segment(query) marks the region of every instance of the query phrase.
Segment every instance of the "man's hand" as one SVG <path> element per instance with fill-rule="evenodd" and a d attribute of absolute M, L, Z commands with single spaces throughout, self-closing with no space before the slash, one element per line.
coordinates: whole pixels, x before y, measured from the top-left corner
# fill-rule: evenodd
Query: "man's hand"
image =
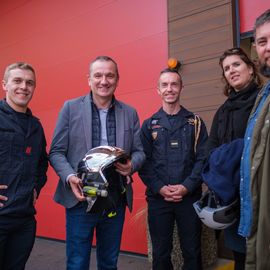
<path fill-rule="evenodd" d="M 7 197 L 0 194 L 0 204 L 0 208 L 4 206 L 4 205 L 1 201 L 6 201 L 9 199 Z M 6 189 L 9 187 L 5 185 L 0 185 L 0 192 L 2 189 Z"/>
<path fill-rule="evenodd" d="M 187 188 L 184 186 L 180 184 L 176 184 L 178 185 L 168 185 L 168 187 L 172 190 L 171 195 L 174 201 L 181 201 L 183 198 L 188 192 Z"/>
<path fill-rule="evenodd" d="M 118 162 L 115 163 L 116 171 L 121 174 L 121 175 L 126 176 L 130 175 L 132 171 L 132 164 L 130 159 L 128 159 L 126 163 L 122 163 Z"/>
<path fill-rule="evenodd" d="M 162 187 L 159 192 L 164 198 L 164 200 L 171 202 L 178 202 L 182 201 L 183 197 L 188 193 L 188 190 L 182 185 L 168 185 Z"/>
<path fill-rule="evenodd" d="M 164 200 L 173 202 L 174 201 L 172 195 L 173 190 L 170 188 L 168 187 L 170 186 L 163 186 L 159 191 L 160 195 L 164 197 Z"/>
<path fill-rule="evenodd" d="M 68 181 L 72 190 L 72 191 L 77 199 L 80 201 L 82 201 L 86 200 L 85 196 L 83 195 L 82 186 L 82 180 L 79 178 L 75 176 L 70 176 L 68 179 Z"/>

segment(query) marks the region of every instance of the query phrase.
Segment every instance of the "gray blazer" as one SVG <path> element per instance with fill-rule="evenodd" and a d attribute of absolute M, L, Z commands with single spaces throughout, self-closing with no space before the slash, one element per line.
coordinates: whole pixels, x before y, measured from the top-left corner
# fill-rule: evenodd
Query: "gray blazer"
<path fill-rule="evenodd" d="M 54 196 L 54 200 L 65 207 L 70 208 L 76 205 L 78 201 L 66 181 L 68 175 L 72 174 L 76 174 L 77 166 L 79 162 L 92 147 L 92 114 L 90 94 L 71 100 L 65 102 L 63 107 L 60 112 L 54 133 L 49 156 L 50 162 L 60 179 Z M 133 168 L 133 172 L 137 171 L 141 166 L 144 161 L 145 157 L 139 135 L 140 130 L 139 119 L 135 109 L 119 101 L 115 100 L 116 132 L 116 146 L 121 148 L 131 155 L 131 160 Z M 131 212 L 132 206 L 132 188 L 130 183 L 127 188 L 127 198 L 128 206 Z"/>

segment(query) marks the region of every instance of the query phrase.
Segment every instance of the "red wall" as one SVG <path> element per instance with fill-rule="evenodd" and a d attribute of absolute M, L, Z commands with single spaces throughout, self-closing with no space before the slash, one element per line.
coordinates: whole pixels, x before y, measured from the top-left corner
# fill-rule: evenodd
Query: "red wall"
<path fill-rule="evenodd" d="M 256 18 L 266 10 L 270 8 L 270 1 L 268 0 L 243 0 L 239 0 L 240 20 L 240 32 L 242 33 L 250 31 L 254 30 L 253 29 L 254 23 Z"/>
<path fill-rule="evenodd" d="M 89 61 L 99 55 L 108 55 L 114 58 L 119 65 L 120 77 L 120 83 L 116 95 L 120 99 L 136 107 L 142 121 L 157 109 L 160 102 L 155 90 L 157 78 L 160 70 L 165 67 L 167 58 L 167 0 L 117 0 L 80 0 L 76 1 L 68 0 L 37 0 L 33 1 L 21 0 L 0 1 L 0 34 L 1 38 L 0 47 L 0 70 L 2 74 L 7 64 L 19 61 L 25 61 L 31 63 L 37 71 L 37 87 L 35 95 L 30 105 L 35 115 L 39 117 L 44 126 L 49 148 L 58 113 L 65 100 L 88 93 L 87 77 Z M 40 196 L 37 205 L 38 235 L 52 238 L 65 239 L 65 225 L 64 208 L 56 204 L 52 199 L 58 179 L 51 167 L 48 172 L 48 181 Z M 145 207 L 144 187 L 136 175 L 134 186 L 134 210 L 132 215 L 127 214 L 121 250 L 143 253 L 147 251 L 144 217 L 136 221 L 134 216 L 140 209 Z M 1 97 L 5 94 L 1 91 Z"/>

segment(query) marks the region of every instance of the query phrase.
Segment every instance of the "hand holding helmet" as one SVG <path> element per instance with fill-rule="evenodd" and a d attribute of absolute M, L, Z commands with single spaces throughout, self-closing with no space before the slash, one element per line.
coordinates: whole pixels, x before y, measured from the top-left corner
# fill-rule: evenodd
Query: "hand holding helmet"
<path fill-rule="evenodd" d="M 73 193 L 78 200 L 80 201 L 84 201 L 86 199 L 84 195 L 83 196 L 82 187 L 82 180 L 76 176 L 74 175 L 73 175 L 68 178 L 68 181 Z"/>
<path fill-rule="evenodd" d="M 130 175 L 132 171 L 132 164 L 130 159 L 125 159 L 124 161 L 125 161 L 123 164 L 122 160 L 120 160 L 119 161 L 115 163 L 116 171 L 121 174 L 121 175 L 126 176 Z"/>
<path fill-rule="evenodd" d="M 96 201 L 99 197 L 107 198 L 113 202 L 110 197 L 110 186 L 117 184 L 122 193 L 126 192 L 125 191 L 124 183 L 122 181 L 122 177 L 117 177 L 117 183 L 113 183 L 111 178 L 107 178 L 110 171 L 115 171 L 125 176 L 129 175 L 131 171 L 132 166 L 128 155 L 121 149 L 116 147 L 106 146 L 99 146 L 88 151 L 83 159 L 79 163 L 77 176 L 81 179 L 82 187 L 82 192 L 86 199 L 88 203 L 88 207 L 87 211 L 90 211 Z M 78 185 L 76 189 L 79 189 Z"/>

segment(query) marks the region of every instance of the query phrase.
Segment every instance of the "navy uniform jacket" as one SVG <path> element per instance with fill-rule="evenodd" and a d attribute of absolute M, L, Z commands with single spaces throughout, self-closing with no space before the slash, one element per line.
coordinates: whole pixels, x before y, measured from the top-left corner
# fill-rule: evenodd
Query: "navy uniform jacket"
<path fill-rule="evenodd" d="M 48 166 L 48 160 L 46 150 L 46 143 L 43 129 L 39 120 L 32 115 L 30 110 L 27 111 L 29 119 L 27 120 L 28 126 L 24 129 L 20 123 L 18 123 L 17 113 L 2 99 L 0 102 L 0 184 L 9 186 L 7 190 L 0 190 L 1 194 L 8 197 L 8 201 L 4 201 L 4 206 L 0 208 L 0 216 L 5 215 L 17 217 L 23 217 L 30 216 L 35 214 L 35 209 L 33 205 L 33 191 L 35 187 L 38 194 L 45 183 L 47 179 L 46 173 Z"/>
<path fill-rule="evenodd" d="M 146 157 L 146 161 L 139 173 L 142 180 L 147 187 L 146 195 L 151 196 L 159 194 L 159 190 L 165 185 L 183 184 L 188 189 L 189 193 L 198 192 L 201 182 L 201 177 L 200 175 L 203 164 L 205 153 L 205 144 L 208 136 L 205 124 L 194 115 L 183 107 L 181 109 L 176 116 L 173 126 L 168 119 L 168 115 L 164 112 L 162 108 L 150 118 L 144 121 L 141 131 L 141 139 Z"/>

